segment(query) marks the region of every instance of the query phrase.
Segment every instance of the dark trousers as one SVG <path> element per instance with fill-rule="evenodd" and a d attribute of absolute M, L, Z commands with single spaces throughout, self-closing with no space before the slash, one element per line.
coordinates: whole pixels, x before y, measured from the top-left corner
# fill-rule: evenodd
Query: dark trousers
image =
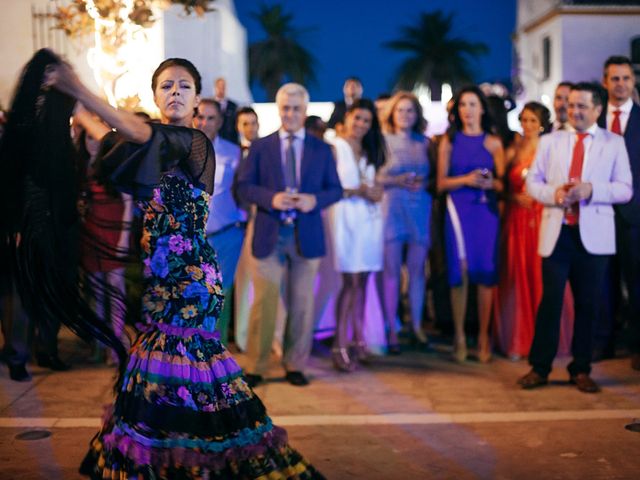
<path fill-rule="evenodd" d="M 632 353 L 640 353 L 640 226 L 627 225 L 623 220 L 619 220 L 617 227 L 617 241 L 618 257 L 622 279 L 626 287 L 628 294 L 628 312 L 629 314 L 627 319 L 629 348 Z"/>
<path fill-rule="evenodd" d="M 58 352 L 58 335 L 60 328 L 60 322 L 47 315 L 43 309 L 39 308 L 38 303 L 34 302 L 34 312 L 38 317 L 37 325 L 31 317 L 24 311 L 18 294 L 14 290 L 5 296 L 2 307 L 2 331 L 4 338 L 4 344 L 2 350 L 2 355 L 5 361 L 12 365 L 24 364 L 29 360 L 33 342 L 37 354 L 57 356 Z"/>
<path fill-rule="evenodd" d="M 590 372 L 593 340 L 593 330 L 598 314 L 605 271 L 609 255 L 594 255 L 587 252 L 581 241 L 578 227 L 563 226 L 558 241 L 552 254 L 542 260 L 543 296 L 537 312 L 534 338 L 529 356 L 529 362 L 535 372 L 546 377 L 550 373 L 553 361 L 557 352 L 560 330 L 560 321 L 566 281 L 569 281 L 574 296 L 575 316 L 572 349 L 573 360 L 568 367 L 570 375 Z"/>

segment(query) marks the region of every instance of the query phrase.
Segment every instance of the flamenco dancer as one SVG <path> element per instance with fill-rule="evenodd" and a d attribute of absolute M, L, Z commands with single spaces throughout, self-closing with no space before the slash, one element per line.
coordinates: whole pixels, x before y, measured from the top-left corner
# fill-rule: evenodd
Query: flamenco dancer
<path fill-rule="evenodd" d="M 209 198 L 213 190 L 215 163 L 211 144 L 203 133 L 189 128 L 201 89 L 201 76 L 188 60 L 173 58 L 160 63 L 151 80 L 155 101 L 161 112 L 162 124 L 149 124 L 132 114 L 113 109 L 84 86 L 71 68 L 48 50 L 40 50 L 26 67 L 11 111 L 15 129 L 25 128 L 25 118 L 39 126 L 44 122 L 68 126 L 74 100 L 80 102 L 118 132 L 106 136 L 116 141 L 98 161 L 104 175 L 121 191 L 134 196 L 142 213 L 142 237 L 140 241 L 144 275 L 143 316 L 146 325 L 132 346 L 116 386 L 117 398 L 100 432 L 95 436 L 80 471 L 91 478 L 182 479 L 313 479 L 324 478 L 299 453 L 288 446 L 285 430 L 273 425 L 263 405 L 244 380 L 241 369 L 219 341 L 215 327 L 223 302 L 221 279 L 213 249 L 207 243 L 205 233 Z M 65 316 L 66 305 L 51 306 L 78 335 L 97 338 L 125 356 L 123 347 L 107 322 L 101 322 L 77 299 Z M 20 242 L 11 242 L 17 261 L 16 275 L 23 297 L 37 288 L 29 270 L 31 261 L 45 255 L 29 233 L 29 225 L 40 218 L 23 218 Z M 69 143 L 61 129 L 57 140 L 44 133 L 42 138 L 52 142 L 40 149 L 21 144 L 2 149 L 2 163 L 13 161 L 6 154 L 26 153 L 46 163 L 45 158 L 65 161 L 58 151 Z M 73 286 L 59 283 L 39 292 L 48 304 L 75 298 Z M 67 109 L 55 108 L 66 101 Z M 49 124 L 41 132 L 52 132 Z"/>

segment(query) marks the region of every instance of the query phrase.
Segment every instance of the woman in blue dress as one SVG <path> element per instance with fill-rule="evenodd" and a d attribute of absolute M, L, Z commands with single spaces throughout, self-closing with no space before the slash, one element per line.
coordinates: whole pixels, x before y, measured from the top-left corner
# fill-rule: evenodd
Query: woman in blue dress
<path fill-rule="evenodd" d="M 485 364 L 491 357 L 489 327 L 491 315 L 493 287 L 497 282 L 497 252 L 499 225 L 499 213 L 496 193 L 502 190 L 502 178 L 504 174 L 504 156 L 502 144 L 499 138 L 491 133 L 491 124 L 485 97 L 477 86 L 471 86 L 462 89 L 457 95 L 452 110 L 454 122 L 439 145 L 437 183 L 439 192 L 447 192 L 447 213 L 445 221 L 445 246 L 455 332 L 454 357 L 460 363 L 467 358 L 467 350 L 464 323 L 466 312 L 469 282 L 477 285 L 479 330 L 478 337 L 478 359 Z"/>
<path fill-rule="evenodd" d="M 84 86 L 70 67 L 46 50 L 37 60 L 46 62 L 42 92 L 37 98 L 45 107 L 49 93 L 70 97 L 80 102 L 118 131 L 110 136 L 108 152 L 100 160 L 114 186 L 136 198 L 142 217 L 142 236 L 140 243 L 144 277 L 143 310 L 144 326 L 129 352 L 128 361 L 123 364 L 115 402 L 82 465 L 81 472 L 93 478 L 180 479 L 246 479 L 269 478 L 298 479 L 323 478 L 299 453 L 289 447 L 285 431 L 273 425 L 262 403 L 245 382 L 241 369 L 218 339 L 216 324 L 223 302 L 221 279 L 214 252 L 206 240 L 205 231 L 209 199 L 213 189 L 215 163 L 212 145 L 203 133 L 190 128 L 194 110 L 199 100 L 201 84 L 200 75 L 191 63 L 183 59 L 168 59 L 159 66 L 152 78 L 153 97 L 161 112 L 162 124 L 148 124 L 133 114 L 113 109 Z M 101 339 L 121 348 L 116 336 L 95 324 L 88 331 L 101 330 Z"/>
<path fill-rule="evenodd" d="M 388 338 L 388 351 L 391 355 L 400 353 L 395 325 L 400 295 L 400 283 L 403 260 L 403 252 L 406 248 L 406 265 L 408 276 L 409 313 L 411 318 L 411 331 L 416 342 L 424 347 L 429 341 L 421 326 L 426 282 L 425 266 L 430 240 L 431 197 L 427 190 L 426 184 L 429 173 L 429 163 L 427 153 L 429 141 L 425 136 L 426 123 L 419 100 L 411 92 L 399 91 L 389 100 L 384 121 L 386 143 L 388 152 L 385 164 L 378 172 L 377 181 L 386 188 L 382 206 L 384 223 L 384 267 L 382 275 L 384 312 Z"/>

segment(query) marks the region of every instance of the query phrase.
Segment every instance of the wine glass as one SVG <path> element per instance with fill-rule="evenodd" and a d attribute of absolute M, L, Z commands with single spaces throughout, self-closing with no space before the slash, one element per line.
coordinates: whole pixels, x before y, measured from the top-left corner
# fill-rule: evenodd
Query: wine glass
<path fill-rule="evenodd" d="M 579 206 L 578 202 L 575 202 L 566 207 L 565 208 L 565 215 L 569 217 L 577 215 Z M 579 183 L 580 179 L 576 177 L 570 177 L 569 180 L 563 187 L 566 193 L 578 183 Z"/>
<path fill-rule="evenodd" d="M 484 179 L 488 179 L 491 177 L 491 173 L 489 169 L 487 168 L 483 168 L 479 170 L 481 175 Z M 481 189 L 481 194 L 479 200 L 479 202 L 484 204 L 488 203 L 488 198 L 486 194 L 485 188 Z"/>
<path fill-rule="evenodd" d="M 284 225 L 289 226 L 293 226 L 296 218 L 297 217 L 297 213 L 295 209 L 289 209 L 281 213 L 281 220 Z M 294 195 L 298 192 L 297 188 L 291 187 L 286 187 L 286 193 L 291 194 L 289 195 Z"/>

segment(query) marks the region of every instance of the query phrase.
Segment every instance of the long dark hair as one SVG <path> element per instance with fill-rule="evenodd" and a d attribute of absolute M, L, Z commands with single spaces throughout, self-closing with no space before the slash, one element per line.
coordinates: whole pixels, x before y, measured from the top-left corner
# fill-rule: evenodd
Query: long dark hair
<path fill-rule="evenodd" d="M 508 110 L 505 104 L 505 99 L 496 95 L 491 95 L 486 98 L 490 117 L 493 122 L 493 133 L 498 136 L 501 140 L 504 148 L 508 148 L 513 142 L 515 138 L 515 132 L 510 129 L 508 122 Z"/>
<path fill-rule="evenodd" d="M 367 156 L 367 162 L 372 165 L 378 170 L 385 163 L 385 153 L 386 149 L 384 140 L 376 114 L 375 104 L 370 99 L 358 99 L 352 103 L 350 107 L 346 110 L 345 116 L 359 109 L 366 110 L 370 112 L 372 116 L 372 120 L 371 127 L 362 139 L 362 146 Z"/>
<path fill-rule="evenodd" d="M 488 104 L 486 97 L 479 87 L 475 85 L 471 85 L 464 87 L 457 92 L 451 112 L 453 118 L 453 122 L 447 132 L 450 141 L 453 141 L 457 132 L 462 131 L 463 127 L 462 120 L 459 113 L 459 107 L 460 101 L 463 95 L 469 93 L 476 95 L 480 101 L 483 111 L 481 118 L 481 129 L 486 133 L 492 133 L 493 129 L 493 121 L 490 115 Z"/>
<path fill-rule="evenodd" d="M 77 256 L 80 228 L 76 206 L 78 197 L 73 149 L 69 126 L 75 100 L 53 89 L 44 89 L 42 85 L 47 66 L 60 63 L 60 58 L 48 49 L 38 51 L 24 68 L 13 98 L 5 133 L 0 144 L 0 164 L 3 170 L 1 190 L 4 211 L 10 213 L 3 218 L 2 231 L 11 261 L 11 273 L 25 309 L 33 322 L 46 321 L 35 312 L 44 312 L 47 317 L 58 319 L 84 340 L 95 339 L 115 350 L 119 357 L 121 370 L 125 367 L 126 350 L 107 322 L 97 316 L 89 304 L 79 293 L 77 274 Z"/>

